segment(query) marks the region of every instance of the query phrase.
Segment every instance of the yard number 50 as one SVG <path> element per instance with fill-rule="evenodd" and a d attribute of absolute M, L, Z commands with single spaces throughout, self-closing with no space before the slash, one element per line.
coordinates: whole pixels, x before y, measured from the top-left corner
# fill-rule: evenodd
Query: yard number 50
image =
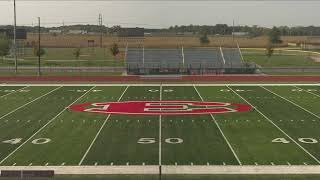
<path fill-rule="evenodd" d="M 156 143 L 156 138 L 140 138 L 137 143 L 142 144 L 151 144 Z M 166 143 L 171 144 L 178 144 L 183 143 L 183 139 L 179 138 L 166 138 L 165 141 Z"/>

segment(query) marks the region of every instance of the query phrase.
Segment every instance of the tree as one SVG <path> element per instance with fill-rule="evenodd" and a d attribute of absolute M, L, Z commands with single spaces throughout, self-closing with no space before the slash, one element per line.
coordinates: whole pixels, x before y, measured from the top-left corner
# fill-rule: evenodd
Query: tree
<path fill-rule="evenodd" d="M 275 44 L 279 44 L 282 43 L 281 36 L 281 32 L 277 27 L 273 27 L 271 31 L 269 33 L 269 43 Z"/>
<path fill-rule="evenodd" d="M 33 49 L 33 55 L 36 56 L 42 56 L 46 54 L 44 53 L 46 53 L 44 49 L 42 48 L 39 49 L 38 45 L 37 47 L 36 45 Z"/>
<path fill-rule="evenodd" d="M 78 60 L 81 54 L 81 48 L 78 48 L 74 49 L 73 55 L 74 55 L 77 60 Z"/>
<path fill-rule="evenodd" d="M 4 35 L 1 35 L 0 33 L 0 56 L 4 56 L 8 55 L 10 48 L 11 44 L 9 39 Z"/>
<path fill-rule="evenodd" d="M 111 47 L 110 46 L 110 51 L 114 57 L 118 55 L 120 51 L 119 50 L 118 44 L 117 43 L 113 43 Z"/>
<path fill-rule="evenodd" d="M 199 39 L 201 44 L 209 44 L 210 42 L 210 41 L 206 33 L 202 34 L 204 35 L 201 35 Z"/>
<path fill-rule="evenodd" d="M 267 47 L 266 48 L 266 54 L 269 59 L 273 54 L 274 52 L 274 48 L 272 43 L 268 43 Z"/>

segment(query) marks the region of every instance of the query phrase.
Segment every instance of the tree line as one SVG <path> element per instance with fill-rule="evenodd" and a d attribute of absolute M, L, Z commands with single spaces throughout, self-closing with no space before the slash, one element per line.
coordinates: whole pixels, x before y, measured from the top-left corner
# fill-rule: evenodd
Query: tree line
<path fill-rule="evenodd" d="M 265 35 L 268 35 L 272 28 L 266 27 L 261 27 L 256 25 L 252 26 L 232 26 L 225 24 L 217 24 L 215 25 L 185 25 L 177 26 L 179 25 L 172 26 L 168 28 L 156 28 L 152 29 L 148 28 L 144 28 L 146 33 L 174 33 L 179 34 L 190 33 L 195 35 L 199 34 L 216 35 L 230 35 L 234 32 L 247 32 L 249 36 L 253 37 Z M 80 25 L 69 25 L 53 27 L 41 27 L 41 32 L 49 32 L 49 30 L 55 30 L 59 29 L 63 32 L 67 32 L 70 30 L 85 30 L 89 32 L 100 32 L 112 34 L 119 32 L 123 28 L 119 25 L 113 26 L 112 27 L 93 25 L 88 24 L 84 25 L 78 24 Z M 320 27 L 312 26 L 301 26 L 293 27 L 283 26 L 279 26 L 275 27 L 280 31 L 280 36 L 320 36 Z M 27 32 L 37 32 L 37 27 L 27 26 L 20 26 L 17 28 L 22 28 L 27 30 Z M 7 26 L 0 26 L 0 29 L 14 29 L 9 25 Z"/>

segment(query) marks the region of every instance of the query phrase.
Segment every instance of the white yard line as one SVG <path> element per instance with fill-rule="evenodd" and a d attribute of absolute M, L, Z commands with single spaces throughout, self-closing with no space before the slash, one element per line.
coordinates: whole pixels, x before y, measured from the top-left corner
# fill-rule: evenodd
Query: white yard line
<path fill-rule="evenodd" d="M 0 96 L 0 98 L 2 98 L 10 95 L 24 89 L 30 87 L 28 86 L 21 88 L 7 94 Z"/>
<path fill-rule="evenodd" d="M 214 122 L 218 128 L 221 134 L 229 147 L 233 154 L 240 166 L 241 164 L 242 166 L 242 163 L 234 150 L 227 138 L 220 127 L 218 123 L 212 114 L 210 114 L 211 117 Z M 193 86 L 198 95 L 201 99 L 201 101 L 205 101 L 204 100 L 198 90 L 195 85 Z"/>
<path fill-rule="evenodd" d="M 0 161 L 0 165 L 1 164 L 12 155 L 17 151 L 24 145 L 28 142 L 35 136 L 43 129 L 46 127 L 65 111 L 67 109 L 73 104 L 75 103 L 83 97 L 88 93 L 94 88 L 95 88 L 95 86 L 91 88 L 86 92 L 78 98 L 68 106 L 66 107 L 54 117 L 50 120 L 43 126 L 37 131 L 32 135 L 25 141 L 14 150 L 8 155 L 3 159 Z"/>
<path fill-rule="evenodd" d="M 0 119 L 2 119 L 7 116 L 26 106 L 40 99 L 45 96 L 46 96 L 55 91 L 61 88 L 63 86 L 59 86 L 59 87 L 52 90 L 47 93 L 40 96 L 35 99 L 32 99 L 34 100 L 27 102 L 29 103 L 24 104 L 4 115 L 0 117 Z"/>
<path fill-rule="evenodd" d="M 161 144 L 162 138 L 162 124 L 161 120 L 162 122 L 162 117 L 163 116 L 159 115 L 159 141 L 158 139 L 159 143 L 159 166 L 163 165 L 162 164 L 162 149 L 161 151 L 162 147 L 162 142 Z M 162 101 L 162 84 L 160 84 L 160 101 Z"/>
<path fill-rule="evenodd" d="M 78 164 L 80 166 L 81 166 L 87 155 L 91 149 L 94 144 L 96 140 L 100 134 L 105 125 L 109 119 L 111 115 L 112 114 L 109 114 L 103 123 L 96 135 L 87 149 L 85 153 Z M 118 100 L 118 102 L 120 101 L 126 92 L 129 87 L 128 85 L 122 93 Z"/>
<path fill-rule="evenodd" d="M 320 118 L 320 116 L 317 115 L 303 107 L 288 99 L 268 89 L 262 86 L 260 86 L 260 87 L 273 94 L 277 96 L 278 97 L 279 97 L 284 100 L 296 106 L 312 115 L 318 118 L 319 120 Z"/>
<path fill-rule="evenodd" d="M 296 86 L 295 84 L 294 87 L 299 89 L 303 91 L 318 97 L 320 97 L 320 95 L 314 93 L 301 88 Z"/>
<path fill-rule="evenodd" d="M 320 160 L 318 159 L 302 146 L 283 130 L 269 118 L 265 115 L 258 109 L 249 102 L 239 94 L 233 90 L 233 89 L 228 86 L 227 86 L 230 90 L 243 100 L 248 104 L 250 105 L 260 114 L 267 120 L 272 124 L 280 131 L 286 136 L 293 142 L 301 149 L 306 153 L 319 164 L 320 164 Z"/>

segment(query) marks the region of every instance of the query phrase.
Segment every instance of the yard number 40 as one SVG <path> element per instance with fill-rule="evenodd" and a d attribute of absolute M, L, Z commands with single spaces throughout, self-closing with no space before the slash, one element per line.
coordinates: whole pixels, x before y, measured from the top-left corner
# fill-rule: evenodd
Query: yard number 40
<path fill-rule="evenodd" d="M 316 139 L 312 138 L 298 138 L 298 141 L 302 143 L 309 144 L 315 144 L 320 142 Z M 274 143 L 280 143 L 287 144 L 291 142 L 285 138 L 276 138 L 271 141 Z"/>
<path fill-rule="evenodd" d="M 33 144 L 38 144 L 36 145 L 41 144 L 45 144 L 50 142 L 51 140 L 52 139 L 44 138 L 37 138 L 39 139 L 35 139 L 30 142 Z M 11 139 L 2 141 L 2 143 L 12 144 L 15 145 L 13 144 L 18 144 L 22 142 L 23 139 L 21 138 L 13 138 L 15 139 Z"/>

